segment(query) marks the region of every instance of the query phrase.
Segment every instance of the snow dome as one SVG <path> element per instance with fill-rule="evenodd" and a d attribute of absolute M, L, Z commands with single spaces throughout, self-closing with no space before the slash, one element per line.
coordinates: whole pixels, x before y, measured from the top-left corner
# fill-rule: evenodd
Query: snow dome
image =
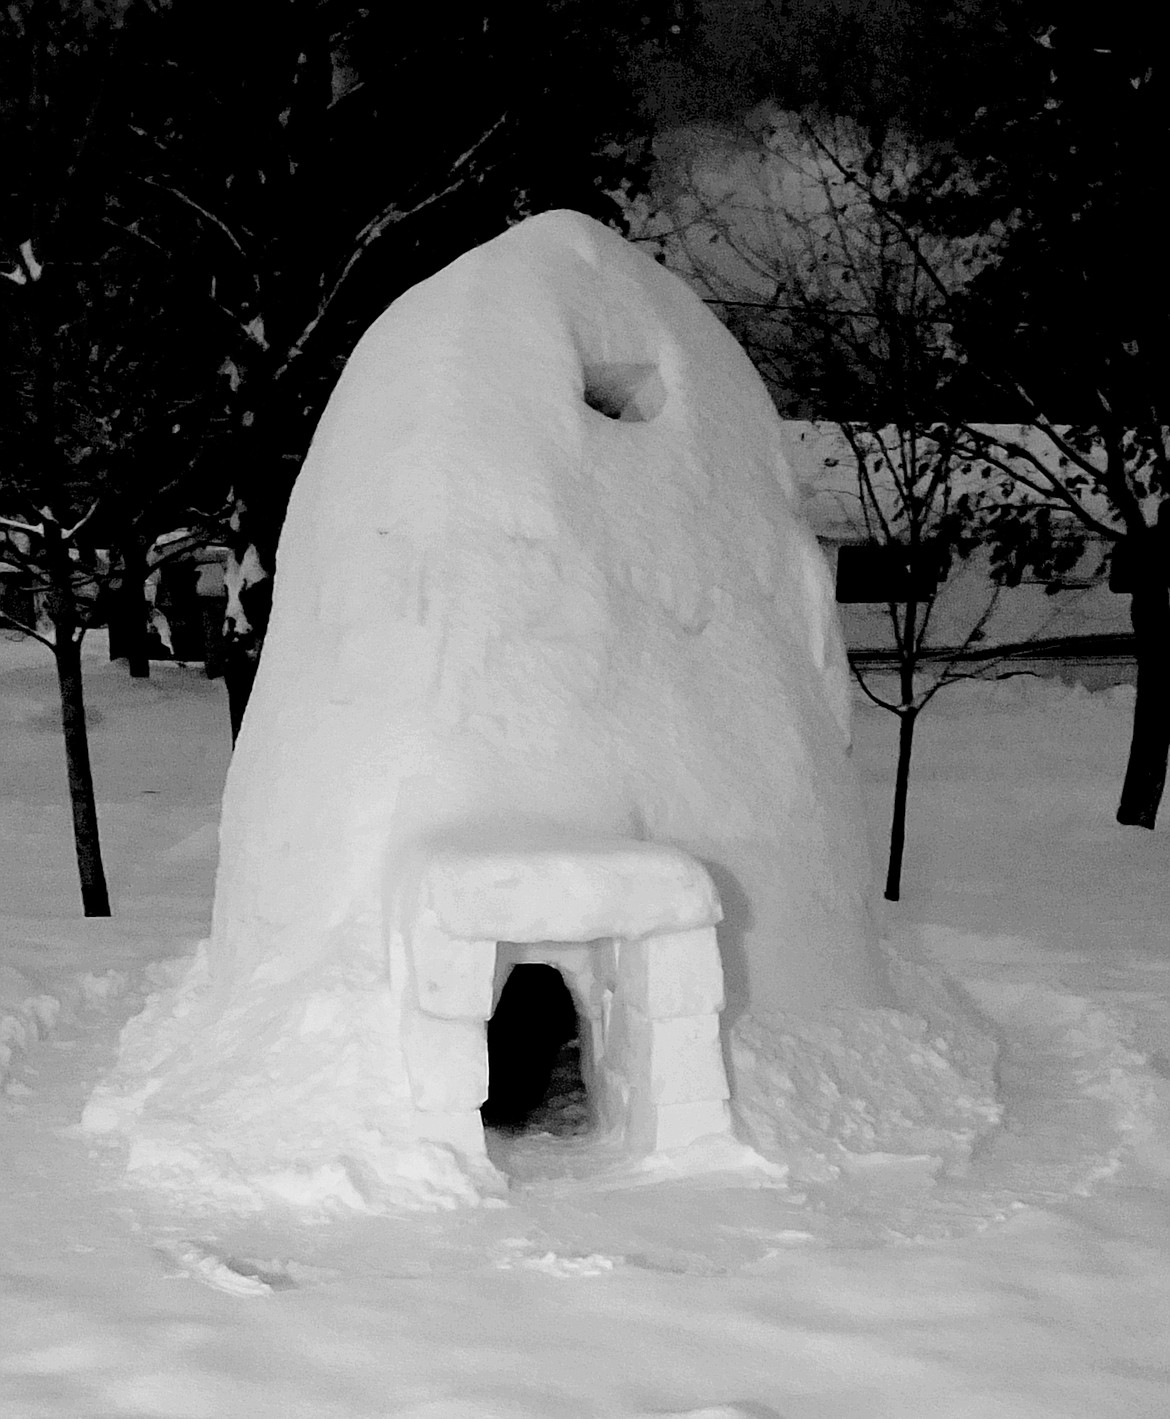
<path fill-rule="evenodd" d="M 635 1156 L 683 1146 L 732 1129 L 737 1084 L 726 1035 L 737 1021 L 891 1004 L 870 917 L 870 866 L 849 751 L 848 678 L 826 571 L 814 539 L 798 516 L 771 399 L 741 348 L 691 291 L 618 235 L 575 212 L 536 216 L 461 258 L 396 301 L 359 342 L 326 409 L 293 494 L 279 547 L 271 628 L 225 790 L 213 928 L 193 963 L 125 1029 L 118 1066 L 89 1102 L 86 1128 L 126 1138 L 131 1171 L 246 1200 L 339 1201 L 370 1208 L 472 1199 L 499 1182 L 485 1154 L 480 1108 L 488 1088 L 486 1024 L 514 966 L 539 962 L 561 971 L 580 1020 L 582 1067 L 597 1127 Z"/>

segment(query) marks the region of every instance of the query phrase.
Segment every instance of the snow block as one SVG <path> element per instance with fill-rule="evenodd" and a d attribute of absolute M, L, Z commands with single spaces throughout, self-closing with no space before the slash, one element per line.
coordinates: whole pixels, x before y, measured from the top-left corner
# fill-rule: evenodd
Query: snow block
<path fill-rule="evenodd" d="M 416 1108 L 428 1112 L 455 1112 L 478 1109 L 489 1092 L 485 1030 L 479 1021 L 440 1020 L 419 1012 L 407 1012 L 404 1019 L 403 1044 L 412 1097 Z"/>
<path fill-rule="evenodd" d="M 656 1105 L 725 1098 L 729 1095 L 721 1051 L 718 1015 L 711 1014 L 652 1021 L 632 1007 L 615 1005 L 611 1011 L 605 1049 L 606 1068 L 611 1071 L 620 1070 L 631 1083 L 633 1094 L 643 1095 Z"/>
<path fill-rule="evenodd" d="M 723 1010 L 723 978 L 714 928 L 706 927 L 687 932 L 657 935 L 621 944 L 621 999 L 646 1017 L 657 1019 L 700 1015 Z"/>
<path fill-rule="evenodd" d="M 428 1138 L 467 1148 L 466 1178 L 481 1177 L 482 1140 L 469 1121 L 480 1095 L 483 1022 L 495 967 L 474 943 L 619 941 L 616 984 L 591 971 L 589 1041 L 600 1071 L 627 1072 L 629 1106 L 660 1111 L 628 1132 L 656 1147 L 724 1118 L 715 1031 L 722 973 L 729 1016 L 893 1005 L 871 913 L 872 880 L 858 787 L 849 758 L 849 680 L 828 573 L 784 463 L 784 434 L 768 393 L 744 352 L 693 291 L 614 232 L 575 212 L 551 212 L 525 221 L 405 293 L 363 335 L 331 397 L 293 491 L 278 548 L 271 624 L 225 788 L 212 933 L 198 967 L 130 1033 L 102 1098 L 144 1100 L 116 1115 L 133 1142 L 180 1137 L 193 1165 L 242 1189 L 281 1170 L 354 1158 L 430 1206 L 450 1187 Z M 311 988 L 331 997 L 326 1016 L 303 1008 Z M 704 951 L 717 924 L 722 970 Z"/>
<path fill-rule="evenodd" d="M 486 1155 L 483 1126 L 479 1108 L 450 1111 L 431 1111 L 420 1113 L 417 1122 L 419 1138 L 446 1146 L 465 1159 L 475 1159 Z"/>
<path fill-rule="evenodd" d="M 658 844 L 621 839 L 593 839 L 575 835 L 564 844 L 539 839 L 501 851 L 439 850 L 429 859 L 420 895 L 444 931 L 455 938 L 473 933 L 495 940 L 580 942 L 605 935 L 636 939 L 650 932 L 679 931 L 716 924 L 721 916 L 720 901 L 706 872 L 683 852 Z"/>
<path fill-rule="evenodd" d="M 725 1136 L 729 1133 L 730 1115 L 728 1103 L 722 1100 L 709 1100 L 663 1105 L 654 1105 L 641 1100 L 634 1103 L 626 1136 L 627 1146 L 632 1154 L 642 1156 L 687 1147 L 703 1139 L 715 1136 Z"/>
<path fill-rule="evenodd" d="M 429 1014 L 450 1019 L 486 1019 L 491 1015 L 495 958 L 495 939 L 463 940 L 446 934 L 432 911 L 425 910 L 414 925 L 410 940 L 419 1009 Z"/>

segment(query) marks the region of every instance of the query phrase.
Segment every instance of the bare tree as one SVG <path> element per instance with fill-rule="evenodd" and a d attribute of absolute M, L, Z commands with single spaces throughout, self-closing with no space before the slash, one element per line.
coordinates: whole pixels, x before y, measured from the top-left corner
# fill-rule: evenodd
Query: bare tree
<path fill-rule="evenodd" d="M 1044 260 L 1029 248 L 1013 264 L 1007 257 L 1029 241 L 1024 212 L 982 205 L 980 224 L 940 221 L 935 213 L 979 193 L 978 173 L 886 130 L 879 148 L 855 124 L 782 115 L 762 119 L 760 130 L 711 169 L 684 163 L 670 210 L 644 225 L 676 267 L 702 287 L 756 360 L 784 413 L 859 421 L 871 431 L 889 423 L 952 449 L 956 462 L 982 468 L 982 525 L 997 576 L 1010 583 L 1028 566 L 1041 573 L 1076 557 L 1088 542 L 1112 547 L 1113 587 L 1129 595 L 1137 665 L 1137 694 L 1129 758 L 1117 820 L 1152 829 L 1165 784 L 1170 738 L 1170 431 L 1157 406 L 1156 383 L 1136 368 L 1149 344 L 1125 336 L 1134 314 L 1114 312 L 1098 341 L 1065 330 L 1059 363 L 1053 353 L 1052 306 L 1075 325 L 1076 290 L 1084 286 L 1093 310 L 1108 305 L 1099 260 L 1080 238 L 1047 262 L 1070 269 L 1036 278 L 1055 287 L 1031 324 L 1029 301 L 1019 294 L 1017 318 L 1005 269 L 1020 281 Z M 1083 534 L 1053 538 L 1056 521 Z M 1076 232 L 1077 212 L 1069 210 L 1063 224 Z"/>
<path fill-rule="evenodd" d="M 208 0 L 234 38 L 226 45 L 205 12 L 174 7 L 157 31 L 171 67 L 166 85 L 142 92 L 132 122 L 140 138 L 133 169 L 142 199 L 150 198 L 149 234 L 171 250 L 182 250 L 227 341 L 217 366 L 230 391 L 231 420 L 221 450 L 236 498 L 229 544 L 226 674 L 236 729 L 263 642 L 277 540 L 287 498 L 317 418 L 360 331 L 398 295 L 474 245 L 532 212 L 567 205 L 610 219 L 619 212 L 609 190 L 645 179 L 651 123 L 634 96 L 638 73 L 652 56 L 681 42 L 681 4 L 654 0 L 634 16 L 627 7 L 574 0 L 532 12 L 496 3 L 414 14 L 406 24 L 395 12 L 346 0 L 256 0 L 271 23 L 240 26 L 227 0 Z M 419 122 L 419 74 L 458 100 L 432 105 Z"/>
<path fill-rule="evenodd" d="M 0 622 L 42 642 L 55 656 L 67 771 L 84 913 L 109 915 L 109 897 L 102 860 L 86 723 L 81 647 L 88 628 L 105 620 L 115 565 L 108 551 L 133 536 L 152 542 L 188 502 L 196 433 L 209 422 L 207 401 L 185 360 L 169 355 L 183 274 L 171 263 L 144 259 L 152 244 L 127 226 L 101 178 L 118 152 L 106 143 L 122 93 L 125 4 L 105 17 L 95 8 L 13 2 L 0 17 L 0 141 L 5 153 L 6 203 L 0 212 L 0 561 L 7 589 Z"/>
<path fill-rule="evenodd" d="M 898 746 L 885 892 L 888 901 L 900 898 L 914 737 L 919 716 L 942 689 L 960 681 L 1001 673 L 1007 650 L 986 652 L 984 642 L 999 601 L 1000 587 L 992 583 L 975 602 L 965 602 L 959 636 L 949 624 L 939 635 L 936 613 L 951 572 L 980 545 L 981 511 L 977 492 L 960 490 L 973 472 L 953 441 L 940 430 L 929 433 L 910 422 L 884 426 L 846 421 L 838 425 L 851 455 L 852 488 L 847 498 L 853 532 L 862 540 L 842 546 L 838 553 L 837 600 L 847 603 L 876 603 L 884 605 L 893 653 L 876 659 L 853 653 L 850 664 L 861 689 L 873 703 L 898 718 Z M 889 691 L 889 669 L 894 670 L 894 694 Z"/>
<path fill-rule="evenodd" d="M 14 571 L 7 604 L 0 607 L 0 623 L 44 643 L 54 656 L 60 697 L 67 775 L 84 915 L 109 916 L 110 904 L 102 858 L 87 731 L 80 645 L 93 617 L 105 568 L 84 541 L 84 521 L 65 527 L 47 505 L 36 522 L 0 517 L 0 567 Z M 12 608 L 12 599 L 25 602 L 19 610 Z"/>
<path fill-rule="evenodd" d="M 1130 597 L 1137 675 L 1133 723 L 1127 765 L 1116 817 L 1120 824 L 1154 829 L 1165 786 L 1170 741 L 1170 429 L 1154 420 L 1130 424 L 1110 416 L 1088 426 L 1057 423 L 1020 387 L 1026 413 L 1024 427 L 1040 434 L 1042 441 L 1012 436 L 1006 429 L 964 424 L 957 431 L 964 453 L 999 471 L 1004 495 L 1017 498 L 1023 489 L 1035 510 L 1055 514 L 1081 530 L 1081 540 L 1070 542 L 1076 548 L 1089 539 L 1109 547 L 1113 589 Z M 1019 547 L 1001 522 L 994 528 L 1004 565 L 1034 562 L 1044 553 L 1033 543 Z"/>
<path fill-rule="evenodd" d="M 873 213 L 874 221 L 907 253 L 917 277 L 934 291 L 937 324 L 946 331 L 954 375 L 932 401 L 937 416 L 958 438 L 962 453 L 999 472 L 1002 513 L 989 525 L 1004 571 L 1050 564 L 1054 547 L 1045 532 L 1055 514 L 1111 550 L 1114 589 L 1128 595 L 1138 677 L 1130 749 L 1116 817 L 1124 825 L 1154 829 L 1165 787 L 1170 748 L 1170 430 L 1162 404 L 1158 337 L 1165 333 L 1165 297 L 1159 288 L 1146 293 L 1113 281 L 1118 261 L 1102 256 L 1120 240 L 1119 204 L 1135 218 L 1140 214 L 1120 192 L 1133 157 L 1121 141 L 1106 150 L 1106 172 L 1085 170 L 1072 132 L 1057 124 L 1051 140 L 1068 165 L 1054 212 L 1051 177 L 1038 180 L 1040 214 L 1017 207 L 999 227 L 988 215 L 988 243 L 957 283 L 942 253 L 948 249 L 930 216 L 950 185 L 962 199 L 972 180 L 952 168 L 931 194 L 884 189 L 876 174 L 821 145 L 827 161 Z M 1139 54 L 1129 56 L 1132 77 L 1114 87 L 1148 111 L 1150 83 Z M 995 426 L 971 418 L 969 406 L 981 402 L 1008 416 Z M 1064 102 L 1053 97 L 1043 112 L 1060 114 Z M 938 170 L 925 169 L 918 182 L 931 182 Z M 1014 516 L 1020 504 L 1028 508 L 1028 519 Z"/>

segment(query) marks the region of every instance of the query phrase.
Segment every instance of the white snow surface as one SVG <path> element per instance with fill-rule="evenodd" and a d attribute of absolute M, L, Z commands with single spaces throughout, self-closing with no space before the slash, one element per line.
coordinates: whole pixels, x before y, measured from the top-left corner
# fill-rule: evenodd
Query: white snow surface
<path fill-rule="evenodd" d="M 889 1004 L 867 921 L 870 874 L 847 753 L 849 689 L 829 577 L 815 539 L 796 512 L 781 428 L 764 385 L 733 338 L 684 284 L 600 223 L 568 211 L 534 217 L 461 258 L 396 301 L 359 341 L 323 416 L 294 492 L 278 550 L 274 612 L 258 679 L 227 785 L 211 950 L 213 974 L 235 981 L 258 967 L 290 977 L 347 947 L 383 954 L 365 940 L 382 920 L 400 857 L 453 830 L 490 848 L 499 835 L 614 835 L 678 846 L 708 865 L 724 900 L 723 949 L 730 1007 L 815 1008 L 828 1001 Z M 641 381 L 659 391 L 642 418 L 608 418 L 585 401 L 627 393 Z"/>
<path fill-rule="evenodd" d="M 7 1050 L 0 1104 L 0 1414 L 6 1419 L 143 1416 L 158 1419 L 624 1419 L 861 1419 L 1160 1419 L 1170 1407 L 1170 1117 L 1170 875 L 1166 833 L 1121 829 L 1111 819 L 1126 749 L 1132 691 L 1087 692 L 1029 680 L 948 690 L 922 719 L 912 792 L 904 902 L 887 910 L 885 937 L 918 1013 L 846 1008 L 798 1040 L 781 1026 L 739 1033 L 745 1075 L 773 1097 L 758 1126 L 783 1129 L 793 1162 L 788 1176 L 600 1169 L 589 1138 L 521 1138 L 502 1160 L 512 1181 L 506 1194 L 477 1207 L 389 1216 L 319 1217 L 273 1203 L 257 1214 L 127 1185 L 114 1158 L 77 1127 L 85 1101 L 114 1060 L 121 1024 L 182 974 L 210 923 L 219 798 L 230 747 L 223 691 L 192 669 L 156 666 L 150 682 L 131 682 L 93 636 L 86 667 L 99 802 L 116 915 L 106 922 L 80 919 L 52 667 L 44 647 L 0 639 L 0 1010 Z M 858 700 L 854 733 L 875 847 L 886 830 L 895 751 L 894 721 Z"/>
<path fill-rule="evenodd" d="M 498 1190 L 471 1101 L 483 1025 L 420 1022 L 413 990 L 413 863 L 460 846 L 457 927 L 473 941 L 531 941 L 543 914 L 556 918 L 552 938 L 640 935 L 719 923 L 726 1033 L 743 1025 L 745 1048 L 724 1048 L 734 1109 L 740 1068 L 759 1076 L 753 1025 L 781 1010 L 792 1026 L 841 1009 L 889 1010 L 895 1003 L 874 930 L 871 869 L 849 739 L 847 671 L 827 572 L 813 535 L 800 519 L 782 451 L 784 434 L 763 383 L 733 338 L 684 284 L 607 228 L 578 214 L 555 211 L 526 221 L 404 294 L 360 340 L 325 411 L 293 494 L 278 550 L 273 613 L 256 684 L 226 782 L 212 931 L 190 967 L 125 1030 L 118 1062 L 85 1113 L 86 1128 L 128 1141 L 127 1167 L 162 1185 L 255 1207 L 273 1199 L 378 1210 L 469 1202 Z M 712 1068 L 670 1105 L 691 1120 L 644 1136 L 687 1138 L 726 1127 L 722 1071 Z M 450 1071 L 436 1123 L 411 1078 Z M 715 1030 L 712 1019 L 687 1027 L 648 1026 L 658 1048 Z M 777 1132 L 751 1129 L 756 1148 L 786 1167 Z M 984 1096 L 987 1074 L 951 1084 L 952 1096 Z M 639 848 L 646 872 L 624 908 Z M 512 885 L 486 890 L 484 870 Z"/>

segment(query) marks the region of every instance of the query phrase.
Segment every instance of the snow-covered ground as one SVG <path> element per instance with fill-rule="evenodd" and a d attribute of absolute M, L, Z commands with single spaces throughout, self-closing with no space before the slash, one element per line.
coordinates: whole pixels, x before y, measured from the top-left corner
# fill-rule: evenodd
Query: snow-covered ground
<path fill-rule="evenodd" d="M 0 1322 L 0 1415 L 179 1418 L 618 1419 L 679 1413 L 723 1419 L 1159 1419 L 1170 1411 L 1170 1117 L 1170 838 L 1114 825 L 1132 691 L 1089 693 L 1031 680 L 949 690 L 922 720 L 912 799 L 904 901 L 887 914 L 890 942 L 913 961 L 941 964 L 995 1023 L 1002 1124 L 982 1140 L 963 1175 L 940 1185 L 922 1158 L 864 1153 L 825 1186 L 782 1186 L 748 1175 L 592 1178 L 578 1166 L 587 1138 L 544 1139 L 520 1151 L 510 1201 L 454 1211 L 308 1223 L 292 1214 L 240 1216 L 185 1210 L 178 1199 L 128 1190 L 108 1154 L 76 1129 L 85 1100 L 113 1059 L 119 1027 L 208 929 L 219 797 L 230 746 L 222 687 L 181 666 L 157 667 L 149 682 L 131 682 L 94 641 L 88 667 L 94 760 L 115 918 L 79 920 L 51 660 L 42 647 L 0 640 Z M 880 852 L 893 770 L 894 720 L 858 700 L 856 749 Z M 868 1068 L 865 1040 L 840 1039 L 834 1057 Z"/>

